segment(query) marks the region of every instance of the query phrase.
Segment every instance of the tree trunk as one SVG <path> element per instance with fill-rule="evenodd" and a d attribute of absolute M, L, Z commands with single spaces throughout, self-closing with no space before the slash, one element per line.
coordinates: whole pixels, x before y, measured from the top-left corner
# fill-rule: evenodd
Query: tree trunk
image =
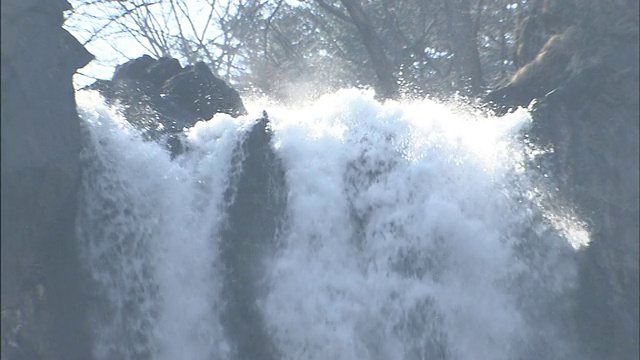
<path fill-rule="evenodd" d="M 362 8 L 358 0 L 341 0 L 341 2 L 348 12 L 361 37 L 370 59 L 373 69 L 377 76 L 378 80 L 376 86 L 377 95 L 384 99 L 397 97 L 399 90 L 398 80 L 394 74 L 394 67 L 392 63 L 385 53 L 383 44 L 372 24 L 370 20 Z"/>
<path fill-rule="evenodd" d="M 454 81 L 454 87 L 462 93 L 469 96 L 480 94 L 484 86 L 482 71 L 476 39 L 477 35 L 477 31 L 471 18 L 469 0 L 444 0 L 444 4 L 453 55 L 453 67 L 455 76 Z"/>

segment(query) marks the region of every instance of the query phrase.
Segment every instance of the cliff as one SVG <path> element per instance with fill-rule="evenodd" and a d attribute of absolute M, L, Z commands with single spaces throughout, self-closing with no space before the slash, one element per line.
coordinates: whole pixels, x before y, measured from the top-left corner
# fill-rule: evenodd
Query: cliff
<path fill-rule="evenodd" d="M 89 359 L 88 340 L 84 335 L 82 320 L 83 308 L 79 271 L 74 241 L 75 195 L 80 173 L 79 163 L 80 135 L 71 78 L 76 69 L 88 63 L 92 57 L 71 35 L 62 29 L 63 17 L 62 12 L 70 6 L 65 0 L 8 0 L 2 2 L 1 15 L 2 36 L 1 57 L 1 147 L 1 206 L 2 226 L 1 245 L 2 359 Z"/>
<path fill-rule="evenodd" d="M 487 99 L 499 105 L 503 111 L 511 107 L 526 106 L 535 99 L 533 108 L 534 126 L 531 136 L 539 146 L 555 149 L 538 163 L 555 181 L 559 196 L 575 206 L 580 216 L 588 222 L 591 235 L 591 245 L 579 253 L 579 284 L 576 293 L 575 329 L 582 344 L 593 359 L 634 359 L 639 357 L 638 339 L 639 225 L 638 198 L 639 172 L 638 168 L 639 108 L 638 2 L 622 0 L 608 2 L 592 1 L 564 1 L 545 0 L 534 4 L 527 15 L 521 19 L 514 54 L 521 67 L 508 83 L 488 95 Z"/>

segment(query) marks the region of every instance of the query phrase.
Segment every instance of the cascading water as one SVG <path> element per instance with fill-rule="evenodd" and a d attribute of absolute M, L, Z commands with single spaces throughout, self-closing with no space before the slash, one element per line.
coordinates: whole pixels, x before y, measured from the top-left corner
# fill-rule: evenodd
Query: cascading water
<path fill-rule="evenodd" d="M 580 359 L 571 334 L 571 296 L 575 274 L 572 248 L 584 243 L 589 236 L 578 223 L 543 206 L 546 192 L 528 169 L 532 152 L 524 134 L 532 119 L 524 109 L 500 118 L 439 104 L 428 100 L 378 103 L 368 91 L 344 90 L 299 108 L 269 107 L 267 147 L 248 149 L 256 130 L 258 114 L 236 119 L 220 114 L 185 131 L 187 152 L 173 159 L 159 144 L 143 141 L 137 132 L 94 92 L 79 92 L 77 99 L 85 130 L 84 171 L 78 225 L 81 255 L 92 277 L 94 353 L 96 359 L 462 359 Z"/>

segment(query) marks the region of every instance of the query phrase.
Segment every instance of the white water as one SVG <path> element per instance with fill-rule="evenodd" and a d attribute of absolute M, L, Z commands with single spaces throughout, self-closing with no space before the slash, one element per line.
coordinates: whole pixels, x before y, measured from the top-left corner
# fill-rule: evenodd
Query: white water
<path fill-rule="evenodd" d="M 579 359 L 562 323 L 571 311 L 568 298 L 575 277 L 570 243 L 585 243 L 589 233 L 574 220 L 542 209 L 537 198 L 546 193 L 530 174 L 526 161 L 531 152 L 523 135 L 532 120 L 524 109 L 500 119 L 428 101 L 377 103 L 369 92 L 344 90 L 298 108 L 266 107 L 274 133 L 273 150 L 283 161 L 287 187 L 286 229 L 278 236 L 276 255 L 265 260 L 267 292 L 255 301 L 263 317 L 267 333 L 284 359 Z M 236 147 L 259 116 L 259 112 L 240 119 L 219 115 L 188 130 L 188 152 L 172 161 L 166 151 L 154 143 L 143 142 L 135 131 L 94 93 L 80 92 L 77 99 L 87 138 L 79 228 L 81 253 L 93 278 L 96 302 L 94 354 L 97 359 L 233 359 L 234 339 L 229 339 L 220 318 L 225 300 L 221 294 L 224 278 L 219 256 L 220 231 L 226 217 L 225 191 L 233 185 L 242 155 Z"/>

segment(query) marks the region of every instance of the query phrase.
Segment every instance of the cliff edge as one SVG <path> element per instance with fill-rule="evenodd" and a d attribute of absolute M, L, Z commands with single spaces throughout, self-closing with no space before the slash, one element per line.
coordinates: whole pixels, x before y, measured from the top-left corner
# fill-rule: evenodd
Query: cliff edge
<path fill-rule="evenodd" d="M 2 359 L 89 359 L 90 355 L 82 322 L 83 308 L 80 284 L 81 280 L 75 249 L 74 229 L 76 193 L 80 172 L 79 164 L 80 132 L 72 84 L 72 74 L 91 60 L 92 56 L 68 33 L 62 29 L 63 11 L 70 7 L 65 0 L 3 0 L 1 6 L 1 245 Z"/>

